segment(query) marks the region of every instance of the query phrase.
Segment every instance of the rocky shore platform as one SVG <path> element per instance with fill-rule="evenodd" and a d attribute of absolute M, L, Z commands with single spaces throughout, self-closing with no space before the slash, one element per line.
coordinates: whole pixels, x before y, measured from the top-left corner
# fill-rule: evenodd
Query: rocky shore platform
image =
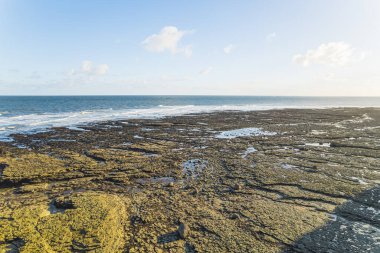
<path fill-rule="evenodd" d="M 380 108 L 336 108 L 332 109 L 292 109 L 244 112 L 230 111 L 190 115 L 158 119 L 137 119 L 102 122 L 70 128 L 54 128 L 42 133 L 13 135 L 14 142 L 0 143 L 0 252 L 226 252 L 380 252 Z"/>

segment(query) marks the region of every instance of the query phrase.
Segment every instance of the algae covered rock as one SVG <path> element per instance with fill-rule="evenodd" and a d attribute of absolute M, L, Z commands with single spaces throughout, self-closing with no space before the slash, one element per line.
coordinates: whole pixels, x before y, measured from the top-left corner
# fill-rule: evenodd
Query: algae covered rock
<path fill-rule="evenodd" d="M 84 251 L 93 250 L 96 252 L 118 252 L 122 251 L 124 240 L 124 224 L 126 217 L 125 205 L 121 198 L 109 194 L 89 192 L 73 196 L 67 202 L 73 207 L 65 210 L 63 213 L 58 213 L 45 218 L 38 227 L 42 231 L 42 236 L 50 241 L 52 248 L 57 251 L 68 250 Z"/>
<path fill-rule="evenodd" d="M 48 206 L 44 205 L 33 205 L 18 209 L 13 214 L 11 218 L 6 224 L 0 224 L 0 228 L 3 234 L 5 231 L 5 238 L 0 238 L 0 241 L 4 241 L 23 240 L 24 244 L 19 250 L 21 252 L 82 252 L 88 251 L 95 252 L 122 252 L 125 239 L 124 234 L 126 215 L 126 206 L 124 201 L 119 197 L 109 194 L 94 192 L 87 192 L 68 197 L 66 201 L 71 204 L 70 209 L 64 209 L 63 200 L 56 203 L 61 203 L 62 211 L 54 213 L 48 211 Z"/>
<path fill-rule="evenodd" d="M 47 178 L 51 178 L 57 175 L 66 171 L 66 168 L 64 162 L 44 154 L 27 153 L 21 155 L 17 157 L 10 156 L 6 157 L 0 157 L 2 176 L 0 179 L 1 180 L 14 183 L 23 182 L 37 181 L 41 181 Z"/>
<path fill-rule="evenodd" d="M 28 148 L 19 150 L 14 143 L 0 144 L 3 151 L 0 155 L 0 252 L 187 252 L 266 252 L 270 253 L 302 251 L 309 248 L 316 252 L 345 252 L 356 247 L 356 252 L 378 252 L 379 204 L 378 200 L 380 177 L 379 169 L 380 109 L 352 108 L 317 110 L 283 110 L 244 112 L 223 112 L 158 119 L 137 119 L 125 121 L 101 122 L 89 125 L 81 132 L 58 128 L 39 134 L 14 136 L 16 142 Z M 277 135 L 246 135 L 233 138 L 215 138 L 217 133 L 254 127 Z M 364 114 L 373 117 L 371 121 L 358 123 Z"/>

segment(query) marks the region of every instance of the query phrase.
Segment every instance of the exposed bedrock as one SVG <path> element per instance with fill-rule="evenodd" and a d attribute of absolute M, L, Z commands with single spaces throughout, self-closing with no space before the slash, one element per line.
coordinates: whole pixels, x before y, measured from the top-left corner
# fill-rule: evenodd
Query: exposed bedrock
<path fill-rule="evenodd" d="M 46 132 L 29 135 L 13 135 L 14 143 L 0 143 L 0 252 L 266 252 L 379 252 L 380 206 L 380 110 L 375 108 L 341 108 L 337 109 L 298 109 L 245 112 L 231 111 L 147 120 L 142 119 L 95 123 L 80 127 L 87 131 L 79 131 L 62 127 Z"/>

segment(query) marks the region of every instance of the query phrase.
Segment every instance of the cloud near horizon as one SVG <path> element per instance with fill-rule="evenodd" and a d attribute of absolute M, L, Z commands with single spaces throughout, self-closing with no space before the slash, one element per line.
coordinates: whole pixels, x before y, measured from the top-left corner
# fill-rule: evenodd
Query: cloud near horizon
<path fill-rule="evenodd" d="M 211 71 L 212 73 L 213 68 L 211 67 L 212 66 L 208 67 L 204 69 L 203 69 L 198 73 L 201 75 L 208 75 Z"/>
<path fill-rule="evenodd" d="M 331 42 L 322 44 L 316 48 L 308 50 L 305 54 L 297 54 L 293 56 L 293 62 L 301 65 L 305 67 L 315 64 L 325 65 L 330 66 L 344 66 L 350 63 L 355 61 L 360 60 L 364 57 L 364 53 L 358 53 L 356 49 L 349 44 L 345 42 Z"/>
<path fill-rule="evenodd" d="M 223 48 L 223 52 L 226 54 L 230 54 L 231 53 L 236 49 L 236 45 L 230 44 L 228 45 Z"/>
<path fill-rule="evenodd" d="M 71 76 L 81 74 L 93 75 L 97 75 L 98 76 L 107 74 L 109 68 L 108 64 L 100 64 L 96 66 L 94 66 L 93 62 L 89 60 L 84 60 L 82 63 L 81 68 L 82 69 L 78 70 L 73 69 L 68 72 L 68 75 Z"/>
<path fill-rule="evenodd" d="M 179 46 L 180 42 L 184 36 L 193 32 L 194 31 L 181 30 L 174 26 L 164 26 L 158 34 L 153 34 L 144 39 L 142 42 L 143 47 L 148 51 L 158 53 L 166 52 L 167 51 L 173 54 L 181 53 L 188 57 L 192 56 L 192 49 L 191 45 Z"/>

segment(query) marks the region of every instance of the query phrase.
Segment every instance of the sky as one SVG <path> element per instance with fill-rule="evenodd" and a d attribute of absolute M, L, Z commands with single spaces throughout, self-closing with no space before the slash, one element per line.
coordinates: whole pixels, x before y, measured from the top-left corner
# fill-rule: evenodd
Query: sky
<path fill-rule="evenodd" d="M 154 1 L 79 0 L 0 0 L 0 95 L 242 95 L 301 96 L 380 96 L 380 0 L 321 0 L 315 1 L 293 0 L 235 0 Z"/>

